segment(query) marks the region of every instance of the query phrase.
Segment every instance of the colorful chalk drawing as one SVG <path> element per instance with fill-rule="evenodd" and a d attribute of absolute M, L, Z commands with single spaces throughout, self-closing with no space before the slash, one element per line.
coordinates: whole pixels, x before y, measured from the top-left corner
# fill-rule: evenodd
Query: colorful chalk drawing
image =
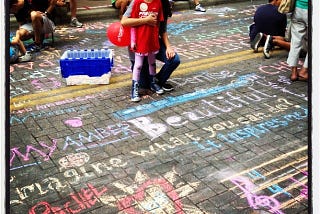
<path fill-rule="evenodd" d="M 237 178 L 232 178 L 230 181 L 243 191 L 247 199 L 249 205 L 254 209 L 266 208 L 269 212 L 276 214 L 284 214 L 280 209 L 280 203 L 276 199 L 269 196 L 256 194 L 253 193 L 256 187 L 255 186 L 250 180 L 245 177 L 235 177 Z"/>
<path fill-rule="evenodd" d="M 60 159 L 59 160 L 59 164 L 60 164 L 62 168 L 66 168 L 79 167 L 83 165 L 89 161 L 90 157 L 87 153 L 81 152 L 79 153 L 71 153 L 64 157 Z"/>
<path fill-rule="evenodd" d="M 120 196 L 120 195 L 115 198 L 104 196 L 106 197 L 99 197 L 102 202 L 112 207 L 115 202 L 119 210 L 123 210 L 124 213 L 138 214 L 139 213 L 177 213 L 181 214 L 185 213 L 192 214 L 200 214 L 204 212 L 199 209 L 187 204 L 182 203 L 181 199 L 191 193 L 199 186 L 200 182 L 192 182 L 187 185 L 182 182 L 178 183 L 178 174 L 173 167 L 173 169 L 166 173 L 160 178 L 151 178 L 145 173 L 139 170 L 136 174 L 134 182 L 131 186 L 126 183 L 118 182 L 112 183 L 112 185 L 123 191 L 124 195 Z M 115 199 L 120 197 L 120 200 Z"/>
<path fill-rule="evenodd" d="M 236 192 L 239 188 L 242 192 L 237 194 L 240 199 L 245 198 L 249 206 L 254 209 L 260 209 L 267 210 L 271 213 L 280 214 L 293 210 L 295 206 L 301 202 L 305 202 L 308 198 L 308 159 L 307 146 L 302 146 L 264 162 L 257 162 L 257 165 L 239 172 L 228 169 L 224 169 L 211 176 L 216 176 L 219 178 L 221 183 L 230 182 L 236 186 L 229 188 L 229 191 Z M 302 140 L 296 140 L 293 142 L 289 142 L 286 144 L 295 144 Z M 296 194 L 298 190 L 301 194 Z"/>

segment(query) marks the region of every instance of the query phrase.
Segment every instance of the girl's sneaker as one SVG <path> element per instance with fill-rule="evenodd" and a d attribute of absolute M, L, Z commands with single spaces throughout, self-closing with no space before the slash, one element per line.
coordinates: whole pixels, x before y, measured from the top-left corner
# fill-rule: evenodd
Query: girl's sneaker
<path fill-rule="evenodd" d="M 32 60 L 32 53 L 28 51 L 24 54 L 26 55 L 21 56 L 18 58 L 18 62 L 27 62 Z"/>
<path fill-rule="evenodd" d="M 139 92 L 139 86 L 137 81 L 133 80 L 132 79 L 132 83 L 131 96 L 131 101 L 135 102 L 139 102 L 141 99 L 139 96 L 138 90 Z"/>

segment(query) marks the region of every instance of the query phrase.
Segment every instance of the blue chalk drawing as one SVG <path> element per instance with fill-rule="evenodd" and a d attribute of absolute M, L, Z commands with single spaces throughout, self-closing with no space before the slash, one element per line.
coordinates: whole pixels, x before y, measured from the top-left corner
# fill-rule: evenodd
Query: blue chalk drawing
<path fill-rule="evenodd" d="M 140 105 L 126 109 L 117 111 L 113 115 L 116 119 L 128 120 L 134 118 L 143 116 L 157 111 L 161 109 L 173 106 L 190 101 L 206 97 L 225 91 L 249 85 L 250 80 L 249 78 L 254 74 L 249 74 L 240 76 L 237 80 L 229 84 L 201 90 L 186 94 L 175 97 L 170 96 L 158 101 L 150 102 L 152 103 Z"/>

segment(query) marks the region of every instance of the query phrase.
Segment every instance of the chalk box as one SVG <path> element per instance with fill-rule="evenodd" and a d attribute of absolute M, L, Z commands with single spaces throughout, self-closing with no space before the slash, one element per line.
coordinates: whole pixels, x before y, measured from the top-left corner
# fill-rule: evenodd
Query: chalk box
<path fill-rule="evenodd" d="M 111 76 L 111 69 L 113 66 L 113 49 L 93 49 L 91 50 L 68 50 L 64 52 L 60 59 L 60 65 L 61 73 L 62 77 L 66 79 L 67 85 L 95 84 L 109 84 L 109 80 Z"/>

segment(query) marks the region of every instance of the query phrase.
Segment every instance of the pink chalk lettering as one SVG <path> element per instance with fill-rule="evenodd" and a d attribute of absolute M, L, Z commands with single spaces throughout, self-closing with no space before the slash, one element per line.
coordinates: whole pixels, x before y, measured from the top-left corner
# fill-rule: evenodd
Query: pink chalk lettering
<path fill-rule="evenodd" d="M 48 202 L 44 202 L 44 201 L 38 203 L 29 210 L 29 214 L 34 214 L 39 213 L 35 211 L 40 211 L 44 214 L 49 214 L 53 213 L 58 214 L 65 214 L 69 213 L 73 214 L 78 213 L 95 205 L 99 197 L 107 191 L 107 188 L 103 187 L 99 192 L 93 185 L 89 184 L 88 183 L 88 188 L 82 188 L 79 193 L 73 193 L 69 194 L 71 201 L 69 201 L 64 204 L 65 209 L 58 207 L 52 207 Z M 75 206 L 70 207 L 71 202 L 72 202 L 72 206 L 73 205 L 75 201 L 78 206 L 79 207 L 73 207 Z M 42 211 L 44 207 L 45 211 Z"/>
<path fill-rule="evenodd" d="M 269 196 L 263 195 L 257 195 L 252 193 L 255 189 L 255 185 L 248 179 L 244 177 L 237 177 L 230 180 L 233 183 L 243 191 L 247 199 L 249 205 L 254 209 L 258 209 L 259 207 L 263 207 L 268 208 L 271 213 L 279 214 L 283 214 L 283 213 L 280 209 L 280 204 L 276 199 Z"/>
<path fill-rule="evenodd" d="M 49 146 L 42 142 L 39 142 L 40 145 L 44 148 L 50 149 L 49 150 L 49 152 L 46 152 L 36 148 L 32 145 L 27 145 L 26 148 L 26 152 L 27 153 L 23 154 L 19 151 L 19 147 L 15 147 L 11 149 L 10 166 L 12 166 L 12 164 L 16 156 L 21 157 L 23 161 L 29 161 L 30 152 L 34 151 L 41 155 L 44 159 L 45 161 L 49 160 L 50 157 L 55 150 L 57 145 L 57 140 L 53 139 L 52 141 L 52 145 L 50 146 Z"/>
<path fill-rule="evenodd" d="M 48 78 L 50 85 L 46 85 L 43 83 L 39 81 L 41 80 L 37 79 L 31 81 L 32 85 L 34 85 L 34 87 L 40 90 L 47 90 L 60 87 L 61 86 L 61 82 L 57 80 L 55 79 L 57 78 L 51 77 L 53 78 Z"/>
<path fill-rule="evenodd" d="M 42 213 L 43 214 L 53 214 L 51 213 L 60 214 L 65 214 L 65 212 L 58 207 L 51 207 L 49 203 L 45 202 L 40 202 L 34 206 L 29 210 L 29 214 L 35 214 L 40 213 L 36 211 L 41 211 Z M 44 207 L 44 209 L 46 210 L 42 211 Z"/>

